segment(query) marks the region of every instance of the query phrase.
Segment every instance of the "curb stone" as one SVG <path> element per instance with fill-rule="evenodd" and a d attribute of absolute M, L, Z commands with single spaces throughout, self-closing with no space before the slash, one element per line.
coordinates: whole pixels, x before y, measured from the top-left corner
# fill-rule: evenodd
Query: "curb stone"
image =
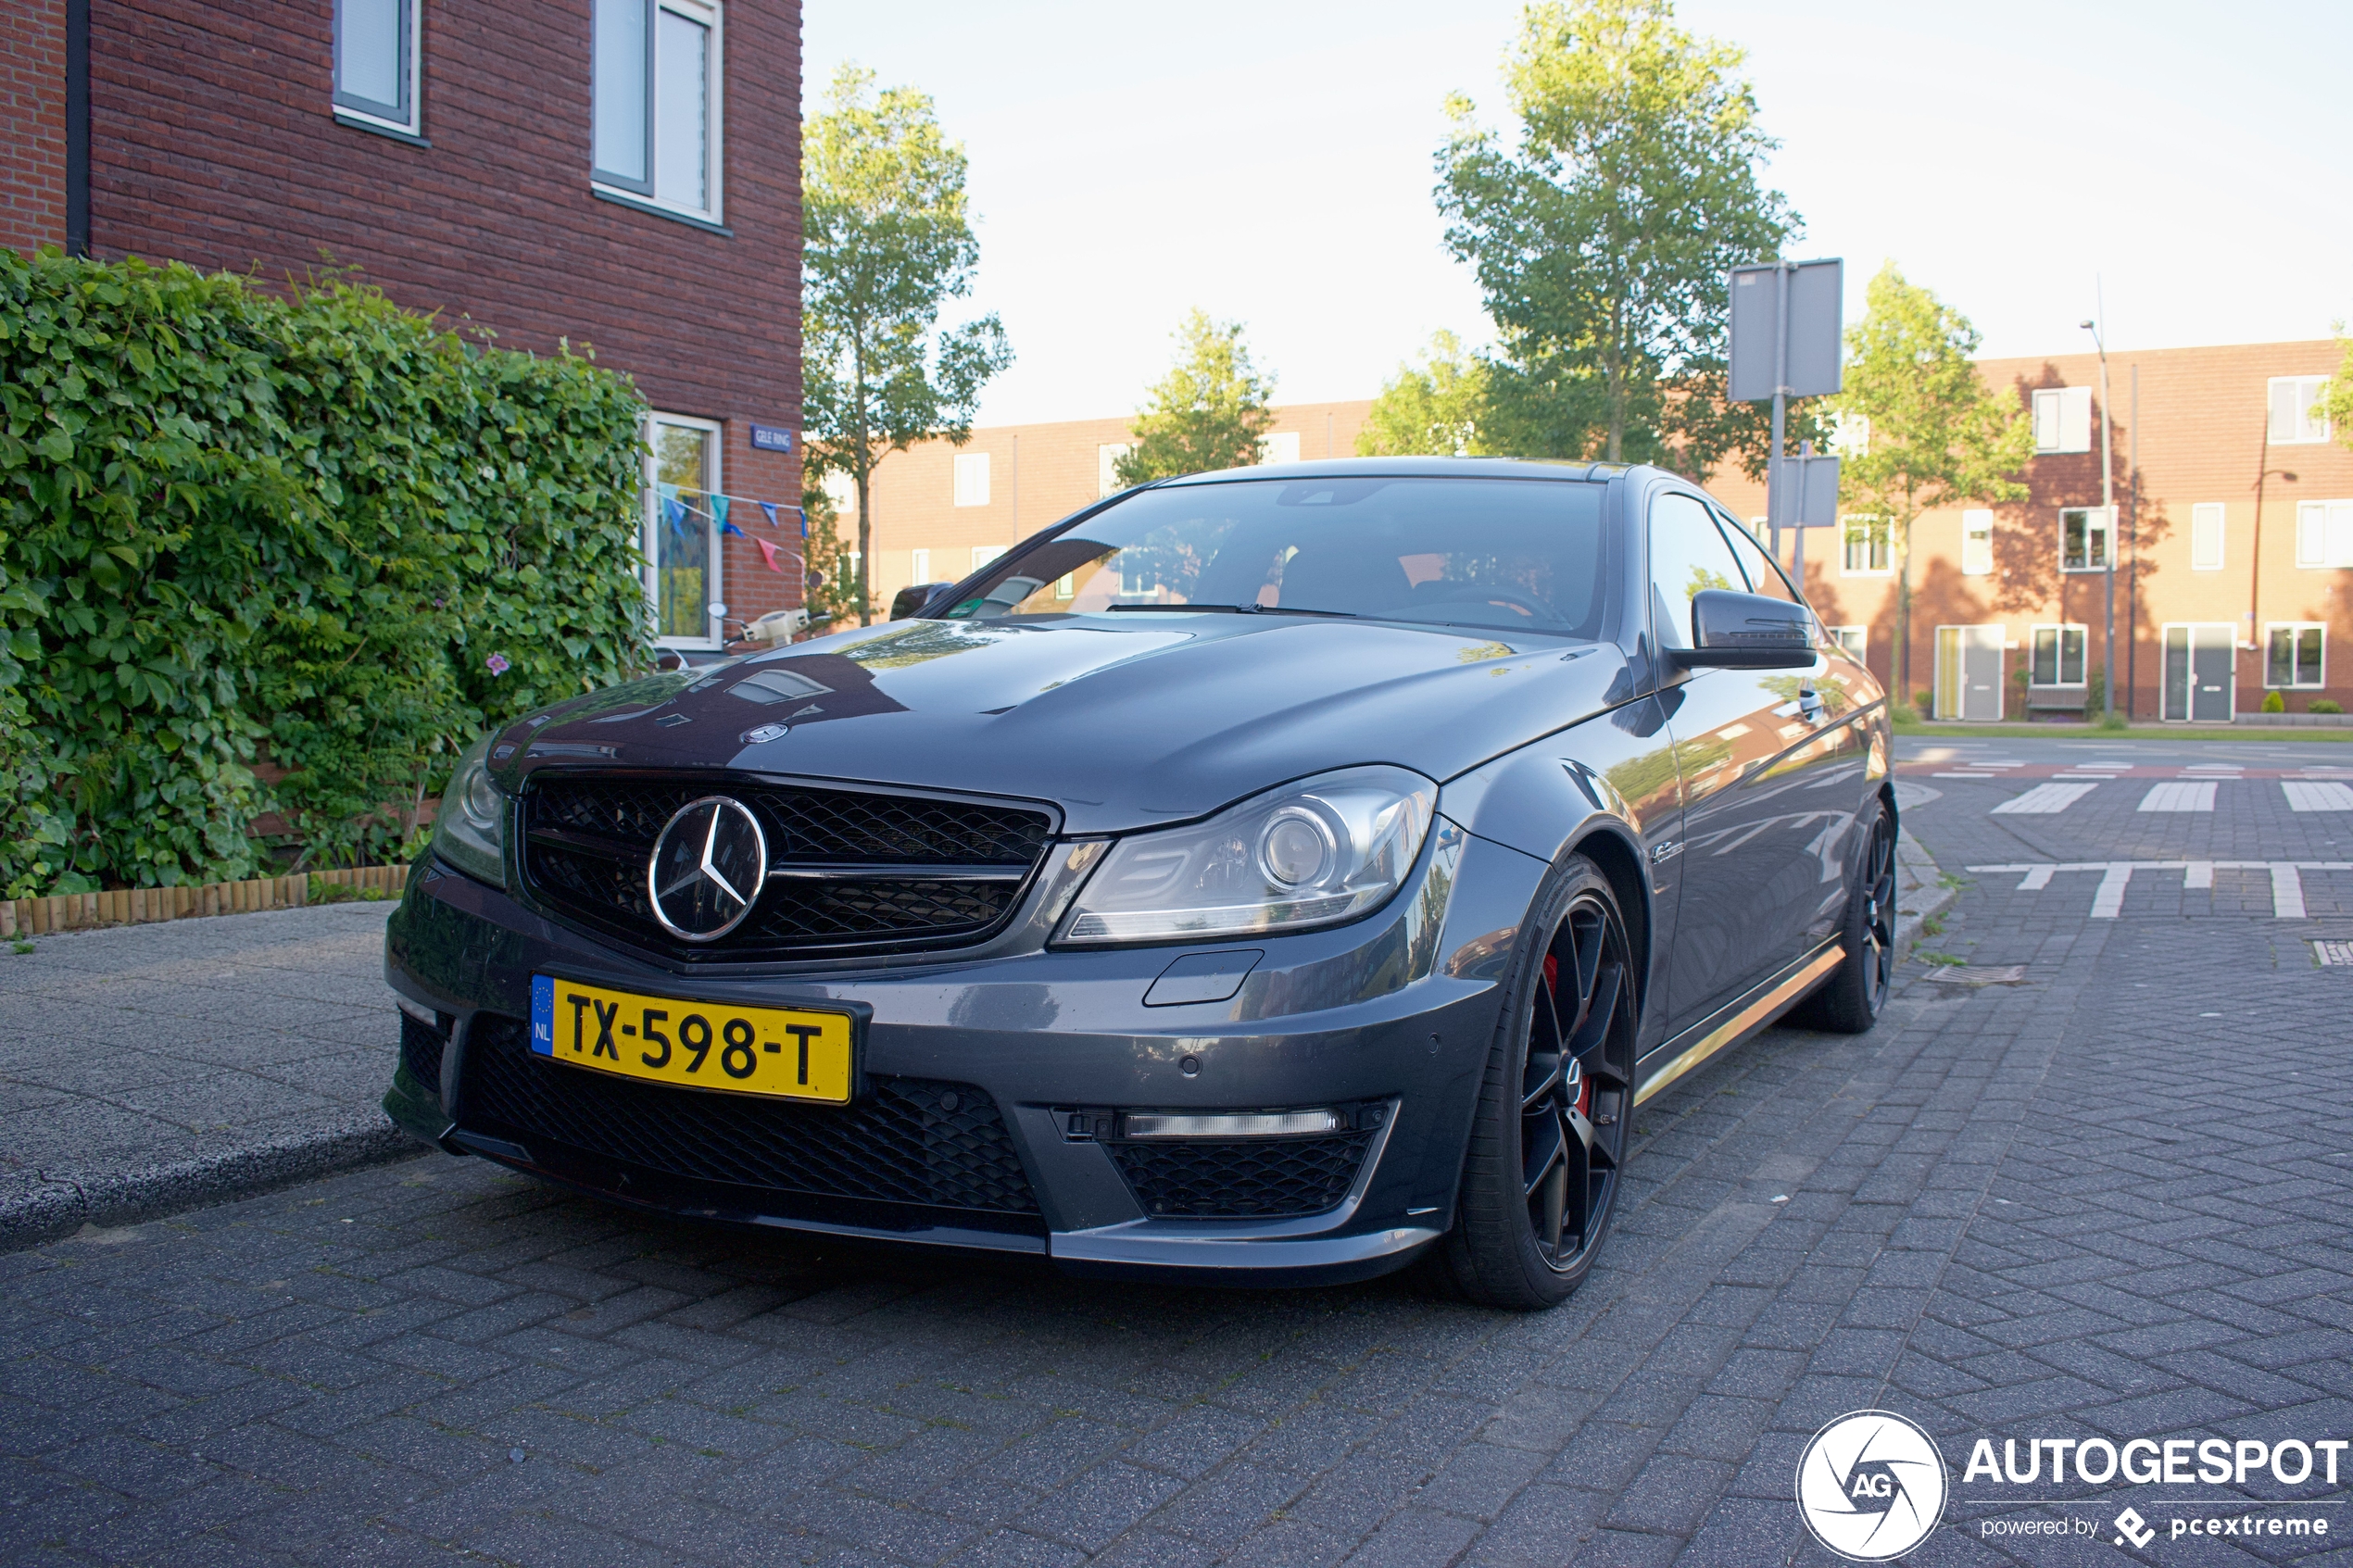
<path fill-rule="evenodd" d="M 377 1110 L 237 1148 L 129 1170 L 84 1173 L 17 1171 L 0 1174 L 0 1252 L 22 1249 L 89 1225 L 104 1228 L 131 1224 L 177 1212 L 239 1200 L 314 1179 L 430 1152 Z"/>
<path fill-rule="evenodd" d="M 1899 965 L 1907 958 L 1919 940 L 1925 921 L 1942 912 L 1955 901 L 1957 890 L 1941 883 L 1941 871 L 1927 850 L 1906 830 L 1900 832 L 1896 847 L 1897 897 L 1898 919 L 1894 937 L 1895 960 Z"/>

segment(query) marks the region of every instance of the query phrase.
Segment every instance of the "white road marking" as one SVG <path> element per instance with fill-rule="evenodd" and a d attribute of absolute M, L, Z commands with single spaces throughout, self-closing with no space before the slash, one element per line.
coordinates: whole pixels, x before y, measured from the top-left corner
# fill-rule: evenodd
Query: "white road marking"
<path fill-rule="evenodd" d="M 2120 774 L 2108 772 L 2087 772 L 2076 771 L 2057 773 L 2053 776 L 2055 781 L 2065 782 L 2076 781 L 2086 782 L 2113 782 Z"/>
<path fill-rule="evenodd" d="M 2067 863 L 2035 862 L 1968 867 L 1974 874 L 2023 873 L 2016 892 L 2034 892 L 2048 888 L 2055 873 L 2065 872 L 2101 872 L 2090 915 L 2095 919 L 2118 919 L 2125 892 L 2134 872 L 2165 870 L 2183 871 L 2184 890 L 2211 890 L 2216 869 L 2258 870 L 2268 872 L 2271 883 L 2274 919 L 2307 919 L 2301 873 L 2313 871 L 2353 871 L 2353 862 L 2200 861 L 2114 861 Z"/>
<path fill-rule="evenodd" d="M 2315 939 L 2312 943 L 2317 962 L 2323 966 L 2353 966 L 2353 942 Z"/>
<path fill-rule="evenodd" d="M 2307 916 L 2298 867 L 2295 863 L 2274 862 L 2270 868 L 2272 882 L 2275 919 L 2302 919 Z"/>
<path fill-rule="evenodd" d="M 2020 795 L 1992 808 L 1994 814 L 2057 814 L 2097 787 L 2092 783 L 2053 783 L 2036 784 Z"/>
<path fill-rule="evenodd" d="M 2297 812 L 2353 810 L 2353 786 L 2343 783 L 2297 780 L 2281 780 L 2281 785 L 2290 810 Z"/>
<path fill-rule="evenodd" d="M 1992 773 L 1973 771 L 1939 771 L 1931 774 L 1931 777 L 1942 779 L 1989 779 L 1997 776 Z"/>
<path fill-rule="evenodd" d="M 2211 812 L 2215 809 L 2216 784 L 2213 781 L 2160 783 L 2153 784 L 2136 809 L 2143 812 Z"/>

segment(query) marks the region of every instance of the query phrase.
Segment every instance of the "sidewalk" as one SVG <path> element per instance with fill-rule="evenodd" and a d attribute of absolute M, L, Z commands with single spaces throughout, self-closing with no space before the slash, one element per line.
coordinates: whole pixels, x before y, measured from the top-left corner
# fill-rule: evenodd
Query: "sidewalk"
<path fill-rule="evenodd" d="M 380 969 L 388 903 L 356 903 L 42 936 L 31 955 L 0 954 L 0 1250 L 92 1224 L 116 1225 L 392 1157 L 417 1148 L 378 1109 L 397 1056 L 398 1018 Z"/>

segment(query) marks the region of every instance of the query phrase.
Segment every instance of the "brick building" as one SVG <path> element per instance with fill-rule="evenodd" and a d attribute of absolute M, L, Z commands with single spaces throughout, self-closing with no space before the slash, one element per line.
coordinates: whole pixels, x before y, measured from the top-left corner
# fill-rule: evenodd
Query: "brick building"
<path fill-rule="evenodd" d="M 2230 720 L 2278 690 L 2291 713 L 2322 697 L 2353 708 L 2353 455 L 2311 408 L 2343 356 L 2337 343 L 2318 341 L 2110 354 L 2108 424 L 2116 518 L 2111 531 L 2101 517 L 2099 366 L 2094 354 L 1983 360 L 1978 368 L 1993 386 L 2012 390 L 2034 419 L 2038 449 L 2024 476 L 2029 496 L 2006 506 L 1931 510 L 1913 527 L 1909 687 L 1938 718 L 2012 719 L 2083 703 L 2104 664 L 2109 550 L 2114 554 L 2117 707 L 2143 720 Z M 1897 583 L 1884 527 L 1850 517 L 1841 529 L 1809 532 L 1805 586 L 1809 600 L 1883 679 L 1891 679 Z M 1734 473 L 1710 486 L 1745 517 L 1764 515 L 1763 488 Z"/>
<path fill-rule="evenodd" d="M 788 509 L 778 530 L 751 501 L 799 501 L 800 24 L 799 0 L 23 0 L 7 7 L 0 90 L 0 243 L 293 279 L 348 268 L 403 305 L 538 354 L 566 344 L 632 377 L 651 406 L 643 522 L 661 641 L 716 646 L 724 623 L 800 602 L 799 527 Z M 744 535 L 723 533 L 711 495 L 740 497 L 724 509 Z M 770 570 L 757 537 L 778 543 L 781 571 Z"/>
<path fill-rule="evenodd" d="M 2012 391 L 2036 422 L 2039 447 L 2025 475 L 2029 496 L 2003 507 L 1929 511 L 1913 528 L 1910 686 L 1937 716 L 1981 719 L 2082 710 L 2103 665 L 2108 552 L 2114 551 L 2119 706 L 2144 719 L 2223 719 L 2256 710 L 2271 689 L 2296 712 L 2318 697 L 2353 703 L 2353 456 L 2310 408 L 2342 356 L 2338 344 L 2324 341 L 2112 354 L 2109 426 L 2117 519 L 2111 531 L 2100 515 L 2098 360 L 2091 354 L 1981 361 L 1989 383 Z M 1130 436 L 1126 418 L 980 429 L 963 449 L 934 442 L 887 459 L 876 475 L 874 583 L 879 605 L 908 583 L 957 580 L 1014 542 L 1109 492 L 1111 460 Z M 1805 589 L 1825 620 L 1892 684 L 1896 581 L 1886 528 L 1852 518 L 1842 529 L 1808 534 Z M 1268 457 L 1279 460 L 1350 455 L 1370 405 L 1353 402 L 1279 407 Z M 1743 516 L 1763 519 L 1763 490 L 1736 470 L 1714 476 L 1709 487 Z"/>
<path fill-rule="evenodd" d="M 942 441 L 925 443 L 885 459 L 874 475 L 871 592 L 879 610 L 897 590 L 913 583 L 958 581 L 1019 540 L 1116 489 L 1112 465 L 1131 439 L 1129 418 L 1120 418 L 978 428 L 962 448 Z M 1290 461 L 1351 455 L 1370 404 L 1359 401 L 1277 406 L 1264 445 L 1269 460 Z M 855 493 L 837 478 L 828 482 L 845 536 L 855 540 Z"/>

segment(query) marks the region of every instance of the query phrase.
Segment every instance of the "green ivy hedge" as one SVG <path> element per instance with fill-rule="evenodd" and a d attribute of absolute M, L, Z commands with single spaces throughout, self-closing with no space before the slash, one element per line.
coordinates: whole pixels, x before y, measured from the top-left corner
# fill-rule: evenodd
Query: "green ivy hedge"
<path fill-rule="evenodd" d="M 11 896 L 246 878 L 271 852 L 252 833 L 258 816 L 280 812 L 310 863 L 351 863 L 396 851 L 459 747 L 487 723 L 639 673 L 649 660 L 637 554 L 641 399 L 628 381 L 567 351 L 547 359 L 466 341 L 347 281 L 277 293 L 234 276 L 0 251 L 0 889 Z"/>

